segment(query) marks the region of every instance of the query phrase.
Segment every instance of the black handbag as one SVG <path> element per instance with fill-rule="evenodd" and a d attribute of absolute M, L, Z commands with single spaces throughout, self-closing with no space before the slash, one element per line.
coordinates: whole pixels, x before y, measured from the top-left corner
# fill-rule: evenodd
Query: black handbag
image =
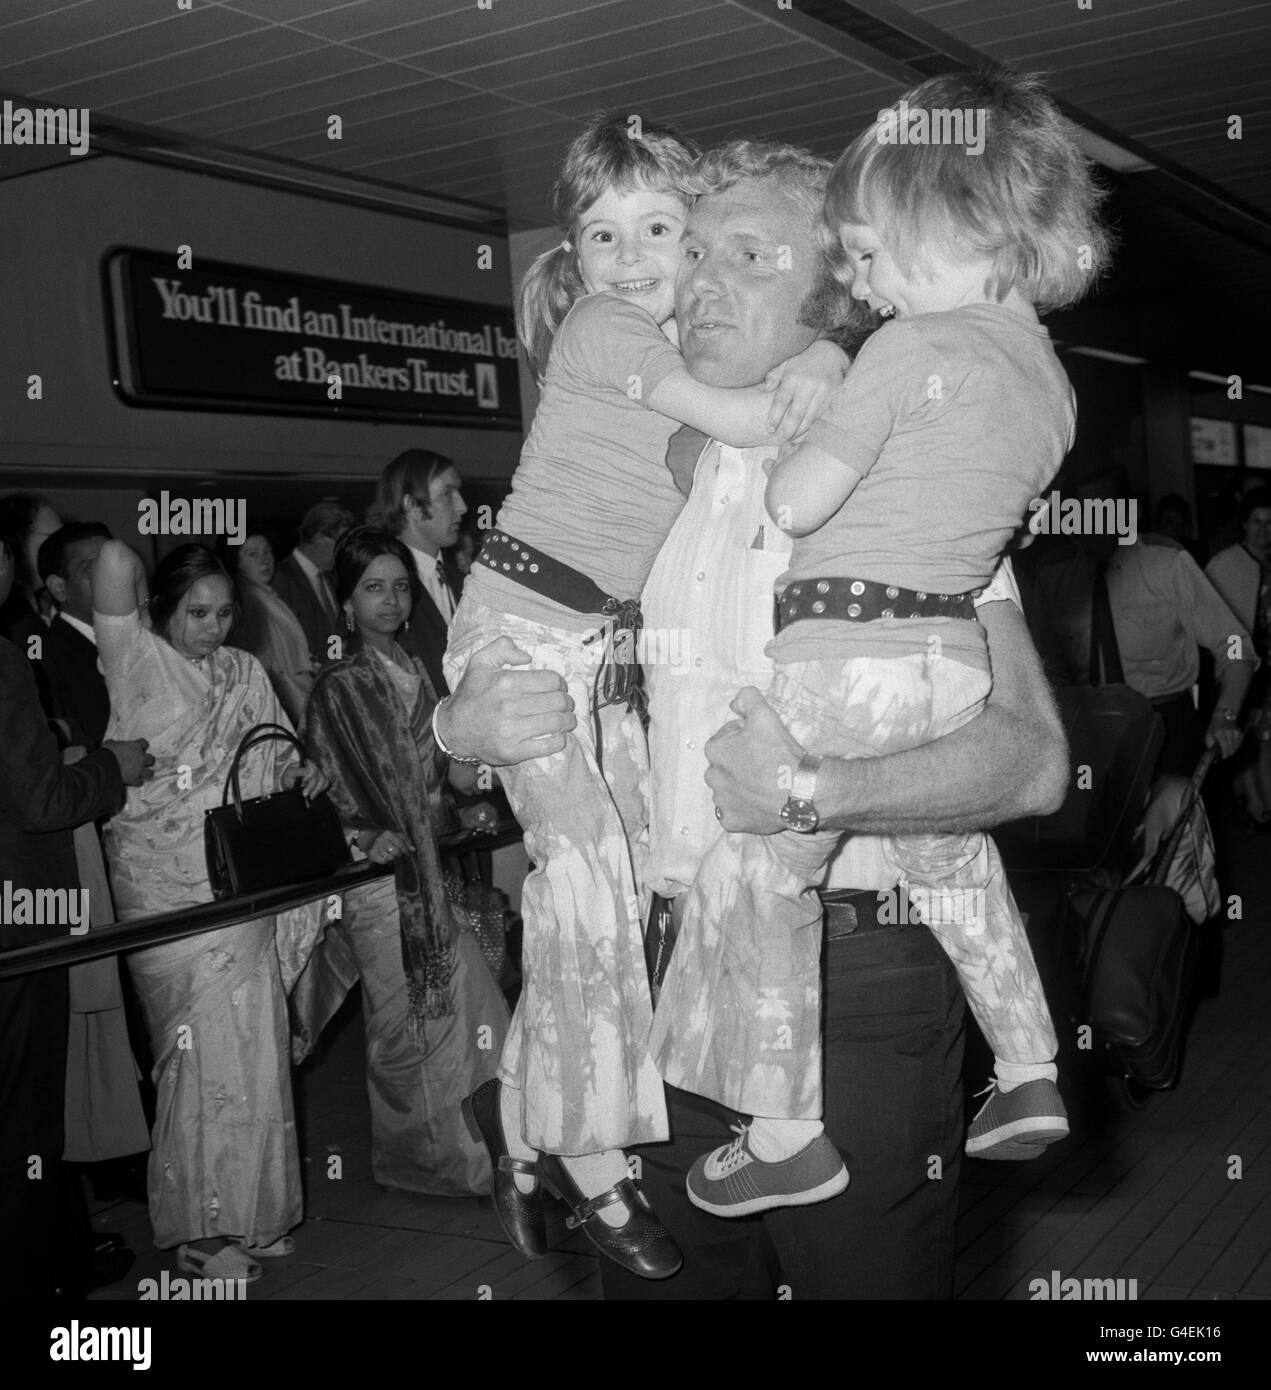
<path fill-rule="evenodd" d="M 260 891 L 330 875 L 350 861 L 349 847 L 335 808 L 324 792 L 307 802 L 300 786 L 243 801 L 239 783 L 239 765 L 246 752 L 257 744 L 280 739 L 292 743 L 304 758 L 305 752 L 298 739 L 280 724 L 260 724 L 249 730 L 240 743 L 225 783 L 222 805 L 205 812 L 204 837 L 208 875 L 214 897 L 218 899 Z"/>

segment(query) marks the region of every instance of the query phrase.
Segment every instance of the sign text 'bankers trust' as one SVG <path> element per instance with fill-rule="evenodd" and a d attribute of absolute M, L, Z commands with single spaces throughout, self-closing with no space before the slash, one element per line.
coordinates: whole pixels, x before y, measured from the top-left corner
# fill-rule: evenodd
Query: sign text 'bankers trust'
<path fill-rule="evenodd" d="M 208 263 L 196 270 L 175 270 L 169 257 L 121 252 L 112 280 L 130 310 L 124 392 L 145 404 L 174 399 L 219 400 L 230 407 L 380 414 L 477 416 L 519 422 L 516 370 L 517 348 L 511 314 L 497 307 L 392 295 L 363 287 L 280 276 Z"/>

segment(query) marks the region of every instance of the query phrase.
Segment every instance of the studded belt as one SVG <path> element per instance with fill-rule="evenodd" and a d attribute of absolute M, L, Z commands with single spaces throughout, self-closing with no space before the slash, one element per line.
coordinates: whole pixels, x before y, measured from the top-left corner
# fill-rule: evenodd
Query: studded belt
<path fill-rule="evenodd" d="M 788 585 L 778 599 L 776 627 L 779 631 L 796 621 L 812 619 L 833 619 L 862 622 L 888 618 L 950 617 L 974 620 L 974 601 L 981 591 L 977 590 L 959 594 L 938 594 L 911 590 L 872 581 L 839 577 L 800 579 Z"/>
<path fill-rule="evenodd" d="M 599 677 L 598 706 L 625 703 L 643 715 L 642 669 L 637 659 L 637 641 L 643 618 L 638 600 L 621 600 L 606 594 L 594 581 L 579 571 L 502 531 L 491 529 L 474 561 L 575 612 L 600 614 L 605 620 L 606 653 Z"/>

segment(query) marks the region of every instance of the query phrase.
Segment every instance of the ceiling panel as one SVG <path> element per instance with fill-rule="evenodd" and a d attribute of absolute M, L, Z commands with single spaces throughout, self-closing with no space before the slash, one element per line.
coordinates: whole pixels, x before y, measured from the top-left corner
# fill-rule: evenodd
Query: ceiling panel
<path fill-rule="evenodd" d="M 238 69 L 231 84 L 218 76 L 187 84 L 174 83 L 170 73 L 145 71 L 154 88 L 143 90 L 143 73 L 124 73 L 96 80 L 103 84 L 103 94 L 90 99 L 87 104 L 101 108 L 109 106 L 112 115 L 155 125 L 197 116 L 211 134 L 213 119 L 267 100 L 274 114 L 286 114 L 288 110 L 311 109 L 315 102 L 313 86 L 337 82 L 341 93 L 357 95 L 360 83 L 368 90 L 377 90 L 383 83 L 382 73 L 374 61 L 342 49 L 320 45 L 306 52 L 293 52 L 281 58 L 264 58 Z M 105 95 L 105 83 L 111 83 L 111 95 Z"/>
<path fill-rule="evenodd" d="M 209 47 L 252 33 L 260 34 L 263 42 L 269 36 L 279 52 L 285 51 L 285 33 L 274 31 L 260 21 L 213 5 L 176 13 L 162 19 L 102 36 L 90 37 L 42 57 L 9 62 L 7 44 L 0 44 L 0 84 L 25 93 L 56 94 L 86 77 L 136 67 L 148 62 L 167 62 L 186 77 L 197 79 L 205 75 Z M 28 27 L 37 28 L 41 21 L 30 21 Z M 99 7 L 109 13 L 110 3 Z"/>
<path fill-rule="evenodd" d="M 945 43 L 968 45 L 986 58 L 1045 68 L 1056 92 L 1119 132 L 1271 212 L 1271 162 L 1262 133 L 1271 121 L 1271 5 L 1257 0 L 1095 0 L 1090 11 L 1049 0 L 799 0 L 796 15 L 759 0 L 498 0 L 486 11 L 471 0 L 200 0 L 191 13 L 151 0 L 0 0 L 0 91 L 89 107 L 98 120 L 120 119 L 207 141 L 503 206 L 516 226 L 540 220 L 562 147 L 586 116 L 601 107 L 651 111 L 708 140 L 744 133 L 803 141 L 832 156 L 901 86 L 869 69 L 871 60 L 893 71 L 901 52 L 893 44 L 884 60 L 868 52 L 886 26 L 928 26 L 929 54 Z M 1247 117 L 1244 142 L 1226 140 L 1226 118 L 1234 107 Z M 326 118 L 335 112 L 344 121 L 344 140 L 326 140 Z"/>

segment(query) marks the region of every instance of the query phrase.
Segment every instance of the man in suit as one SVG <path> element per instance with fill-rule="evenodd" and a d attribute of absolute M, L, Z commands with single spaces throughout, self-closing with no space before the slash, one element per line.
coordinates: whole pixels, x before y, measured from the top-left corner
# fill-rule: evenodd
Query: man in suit
<path fill-rule="evenodd" d="M 298 618 L 304 631 L 312 659 L 320 663 L 328 661 L 327 641 L 336 626 L 337 608 L 330 574 L 333 566 L 336 541 L 354 524 L 355 517 L 334 498 L 326 498 L 310 508 L 301 519 L 298 544 L 289 556 L 276 566 L 271 586 Z"/>
<path fill-rule="evenodd" d="M 62 1166 L 69 1007 L 66 968 L 53 968 L 0 981 L 0 1244 L 6 1255 L 0 1266 L 0 1298 L 78 1296 L 106 1276 L 120 1278 L 132 1261 L 130 1252 L 114 1251 L 114 1268 L 93 1272 L 90 1231 L 76 1182 L 69 1180 Z M 0 786 L 0 877 L 16 906 L 27 892 L 64 889 L 68 901 L 77 900 L 79 885 L 71 833 L 73 827 L 111 813 L 121 804 L 124 785 L 136 785 L 153 774 L 145 740 L 107 743 L 74 765 L 65 766 L 38 700 L 31 668 L 24 653 L 0 638 Z M 8 918 L 0 915 L 0 951 L 46 940 L 59 926 L 26 921 L 31 912 L 15 910 Z M 0 602 L 7 598 L 13 581 L 13 554 L 0 541 Z"/>
<path fill-rule="evenodd" d="M 46 707 L 51 717 L 65 722 L 70 743 L 94 751 L 104 739 L 110 711 L 106 683 L 99 666 L 92 622 L 91 574 L 99 551 L 111 534 L 109 528 L 100 522 L 69 523 L 44 540 L 36 558 L 40 577 L 59 609 L 43 641 L 41 694 L 47 693 Z"/>
<path fill-rule="evenodd" d="M 377 487 L 376 512 L 380 526 L 405 543 L 411 552 L 425 596 L 411 616 L 409 629 L 398 637 L 404 649 L 421 659 L 439 696 L 449 693 L 441 667 L 449 630 L 463 580 L 462 572 L 443 561 L 440 552 L 456 543 L 462 518 L 468 510 L 461 494 L 461 477 L 450 459 L 430 450 L 408 449 L 385 467 Z"/>
<path fill-rule="evenodd" d="M 116 958 L 110 957 L 70 968 L 72 1064 L 67 1090 L 78 1102 L 79 1124 L 68 1126 L 68 1151 L 83 1165 L 99 1197 L 121 1195 L 145 1201 L 145 1152 L 149 1142 L 142 1105 L 150 1107 L 153 1090 L 147 1078 L 137 1090 L 136 1073 L 148 1078 L 149 1051 L 136 1006 L 132 1005 L 133 1041 L 130 1045 L 127 1008 Z M 41 658 L 31 664 L 49 720 L 60 722 L 63 740 L 91 752 L 103 745 L 110 714 L 109 694 L 99 663 L 92 621 L 92 571 L 102 547 L 112 535 L 104 522 L 68 523 L 42 542 L 36 560 L 39 577 L 59 609 L 42 642 Z M 105 872 L 97 842 L 75 835 L 83 885 Z M 94 898 L 94 925 L 113 920 L 109 891 L 103 882 L 101 903 Z"/>

